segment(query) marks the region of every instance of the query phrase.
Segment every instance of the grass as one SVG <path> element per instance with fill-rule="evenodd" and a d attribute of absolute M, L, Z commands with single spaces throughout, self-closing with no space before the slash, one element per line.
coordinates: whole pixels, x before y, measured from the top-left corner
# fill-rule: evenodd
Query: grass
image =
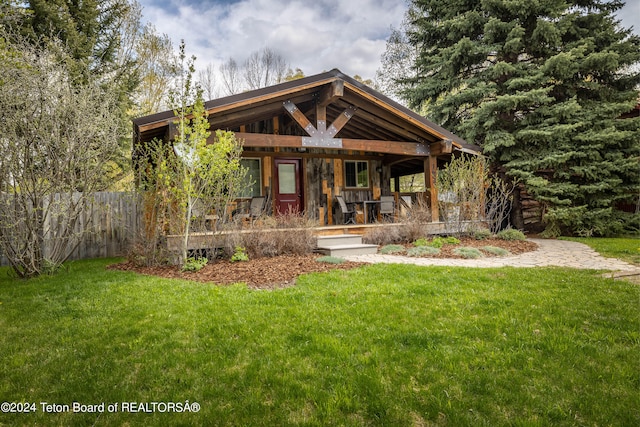
<path fill-rule="evenodd" d="M 636 265 L 640 265 L 640 238 L 592 238 L 570 237 L 563 237 L 560 239 L 580 242 L 586 244 L 605 257 L 617 258 Z"/>
<path fill-rule="evenodd" d="M 104 270 L 107 260 L 75 262 L 58 275 L 26 281 L 12 280 L 0 272 L 0 401 L 37 403 L 37 414 L 0 414 L 0 425 L 306 425 L 452 425 L 459 426 L 554 425 L 639 425 L 640 287 L 601 277 L 597 272 L 568 269 L 474 269 L 385 265 L 301 276 L 296 287 L 272 291 L 252 291 L 241 285 L 223 287 Z M 199 413 L 42 413 L 40 402 L 59 403 L 182 402 L 188 400 L 202 405 Z"/>

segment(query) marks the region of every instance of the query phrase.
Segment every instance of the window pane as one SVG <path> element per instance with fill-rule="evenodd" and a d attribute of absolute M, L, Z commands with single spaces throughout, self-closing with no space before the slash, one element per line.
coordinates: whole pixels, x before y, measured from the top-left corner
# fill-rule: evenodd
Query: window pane
<path fill-rule="evenodd" d="M 368 162 L 364 161 L 360 162 L 357 162 L 357 166 L 358 172 L 357 176 L 358 178 L 357 186 L 360 187 L 367 187 L 369 186 L 368 173 Z"/>
<path fill-rule="evenodd" d="M 241 159 L 241 166 L 247 170 L 246 181 L 242 191 L 239 197 L 248 198 L 261 195 L 261 164 L 260 159 Z"/>
<path fill-rule="evenodd" d="M 345 186 L 353 188 L 368 188 L 369 186 L 368 161 L 345 161 Z"/>
<path fill-rule="evenodd" d="M 278 164 L 278 172 L 279 194 L 296 194 L 296 185 L 295 164 Z"/>
<path fill-rule="evenodd" d="M 346 161 L 345 164 L 345 183 L 346 187 L 355 187 L 357 186 L 356 175 L 356 167 L 355 162 L 351 161 Z"/>

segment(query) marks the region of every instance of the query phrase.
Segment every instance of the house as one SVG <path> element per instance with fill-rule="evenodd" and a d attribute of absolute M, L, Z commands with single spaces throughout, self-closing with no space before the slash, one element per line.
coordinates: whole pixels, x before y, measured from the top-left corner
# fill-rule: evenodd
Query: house
<path fill-rule="evenodd" d="M 302 212 L 324 224 L 334 224 L 342 222 L 334 197 L 341 194 L 347 202 L 378 200 L 385 195 L 399 195 L 399 177 L 424 172 L 426 198 L 431 201 L 438 200 L 434 181 L 437 169 L 454 156 L 462 153 L 479 154 L 480 149 L 352 78 L 335 69 L 320 74 L 206 102 L 205 106 L 212 130 L 221 129 L 233 131 L 244 142 L 243 163 L 249 170 L 255 183 L 243 196 L 267 196 L 269 213 L 276 214 L 290 210 Z M 170 142 L 175 135 L 174 112 L 168 111 L 134 119 L 134 152 L 155 137 Z M 437 203 L 430 203 L 433 221 L 438 219 Z"/>

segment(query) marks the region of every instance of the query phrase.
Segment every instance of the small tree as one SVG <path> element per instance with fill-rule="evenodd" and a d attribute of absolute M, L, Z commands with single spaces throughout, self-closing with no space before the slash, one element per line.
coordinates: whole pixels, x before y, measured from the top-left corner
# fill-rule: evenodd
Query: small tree
<path fill-rule="evenodd" d="M 178 133 L 173 143 L 174 150 L 180 161 L 176 163 L 174 194 L 184 213 L 183 218 L 181 259 L 183 263 L 187 260 L 189 238 L 194 217 L 200 218 L 208 212 L 215 211 L 217 215 L 216 227 L 220 228 L 227 218 L 227 213 L 230 202 L 236 198 L 240 191 L 246 174 L 240 164 L 242 145 L 236 139 L 232 132 L 218 130 L 212 143 L 207 143 L 211 134 L 202 96 L 202 89 L 193 83 L 194 66 L 195 56 L 185 63 L 185 46 L 183 41 L 180 46 L 179 58 L 182 64 L 182 77 L 180 86 L 177 91 L 172 91 L 171 97 L 177 119 L 175 123 L 178 129 Z M 196 100 L 190 105 L 191 98 Z"/>

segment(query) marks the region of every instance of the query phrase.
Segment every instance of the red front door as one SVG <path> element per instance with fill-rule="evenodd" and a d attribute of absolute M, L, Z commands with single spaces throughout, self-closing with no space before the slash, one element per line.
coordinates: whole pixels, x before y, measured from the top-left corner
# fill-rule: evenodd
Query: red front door
<path fill-rule="evenodd" d="M 303 192 L 301 164 L 301 159 L 286 159 L 276 158 L 274 162 L 275 168 L 275 204 L 276 214 L 299 213 L 303 211 Z"/>

